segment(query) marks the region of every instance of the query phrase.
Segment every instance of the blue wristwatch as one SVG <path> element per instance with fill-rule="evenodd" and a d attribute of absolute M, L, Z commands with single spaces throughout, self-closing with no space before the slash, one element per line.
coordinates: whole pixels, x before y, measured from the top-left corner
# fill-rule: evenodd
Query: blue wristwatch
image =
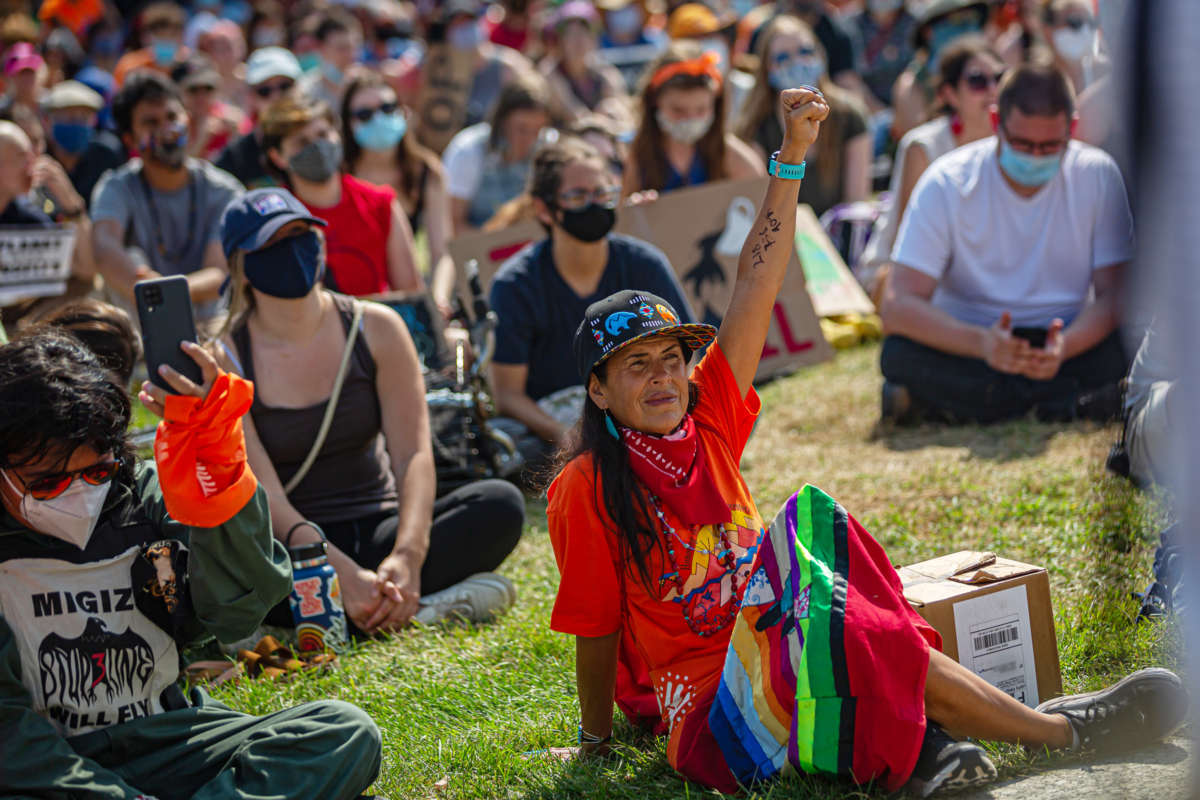
<path fill-rule="evenodd" d="M 768 174 L 774 176 L 784 179 L 795 180 L 800 180 L 804 178 L 805 174 L 806 162 L 795 164 L 782 163 L 778 161 L 780 151 L 775 151 L 770 158 L 767 170 Z"/>

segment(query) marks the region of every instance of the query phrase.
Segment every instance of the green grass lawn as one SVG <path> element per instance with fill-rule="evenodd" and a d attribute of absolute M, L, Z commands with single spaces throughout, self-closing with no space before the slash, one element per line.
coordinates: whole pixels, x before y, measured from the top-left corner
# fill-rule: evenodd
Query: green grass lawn
<path fill-rule="evenodd" d="M 1024 421 L 996 426 L 877 433 L 879 376 L 877 345 L 839 353 L 837 359 L 762 388 L 763 416 L 745 454 L 744 473 L 766 521 L 792 491 L 809 481 L 833 495 L 882 542 L 898 566 L 965 548 L 985 549 L 1049 568 L 1065 691 L 1091 690 L 1147 664 L 1178 668 L 1173 627 L 1132 624 L 1137 606 L 1128 593 L 1146 587 L 1162 504 L 1103 472 L 1103 462 L 1117 426 L 1049 425 Z M 383 769 L 373 790 L 391 798 L 685 798 L 715 795 L 679 779 L 666 764 L 664 740 L 637 734 L 619 720 L 615 757 L 603 762 L 558 763 L 523 752 L 573 743 L 578 718 L 572 639 L 547 628 L 558 577 L 547 533 L 544 501 L 530 501 L 525 538 L 503 569 L 521 593 L 513 611 L 491 625 L 417 630 L 362 646 L 331 671 L 281 684 L 248 681 L 214 690 L 214 696 L 238 709 L 258 715 L 312 699 L 339 698 L 361 706 L 378 722 L 384 737 Z M 754 796 L 774 798 L 880 797 L 884 794 L 802 775 L 768 786 Z M 1014 747 L 994 748 L 1004 775 L 1037 768 Z"/>

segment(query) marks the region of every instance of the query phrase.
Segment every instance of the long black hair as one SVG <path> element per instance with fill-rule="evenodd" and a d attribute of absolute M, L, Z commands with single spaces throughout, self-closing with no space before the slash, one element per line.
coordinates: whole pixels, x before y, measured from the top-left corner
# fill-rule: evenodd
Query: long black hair
<path fill-rule="evenodd" d="M 655 580 L 650 571 L 651 552 L 665 550 L 660 530 L 661 523 L 654 512 L 645 488 L 632 472 L 626 447 L 621 440 L 613 435 L 606 420 L 607 412 L 599 408 L 589 395 L 585 398 L 581 418 L 556 458 L 554 472 L 558 473 L 577 457 L 590 454 L 592 458 L 593 484 L 600 483 L 602 497 L 593 493 L 596 514 L 608 523 L 619 544 L 621 561 L 643 584 L 651 595 L 657 595 Z M 694 409 L 699 396 L 698 387 L 689 380 L 688 414 Z M 604 381 L 608 362 L 604 361 L 595 367 L 592 372 L 599 380 Z M 685 363 L 690 359 L 691 349 L 680 341 Z"/>
<path fill-rule="evenodd" d="M 120 479 L 132 483 L 135 458 L 126 434 L 132 410 L 130 395 L 112 380 L 110 373 L 93 353 L 72 335 L 52 328 L 35 332 L 0 347 L 0 468 L 20 467 L 52 454 L 60 457 L 64 466 L 78 448 L 87 445 L 102 453 L 110 452 L 121 462 Z"/>

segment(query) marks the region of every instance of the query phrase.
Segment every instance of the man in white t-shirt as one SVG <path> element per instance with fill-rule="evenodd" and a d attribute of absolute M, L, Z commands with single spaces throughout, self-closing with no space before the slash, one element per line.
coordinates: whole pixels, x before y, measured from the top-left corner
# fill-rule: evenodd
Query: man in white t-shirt
<path fill-rule="evenodd" d="M 893 270 L 880 312 L 888 335 L 881 357 L 884 421 L 903 423 L 921 419 L 990 422 L 1035 412 L 1042 419 L 1112 418 L 1119 409 L 1118 383 L 1127 365 L 1116 333 L 1122 268 L 1133 256 L 1133 225 L 1123 181 L 1113 160 L 1099 149 L 1071 140 L 1075 100 L 1068 78 L 1051 64 L 1013 69 L 1003 80 L 998 97 L 998 135 L 957 149 L 933 162 L 913 190 L 892 254 Z"/>

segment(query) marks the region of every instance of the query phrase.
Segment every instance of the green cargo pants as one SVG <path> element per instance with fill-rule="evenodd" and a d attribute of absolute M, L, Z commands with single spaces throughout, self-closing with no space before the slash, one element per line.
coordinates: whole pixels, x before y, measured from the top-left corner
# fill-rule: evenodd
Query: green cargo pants
<path fill-rule="evenodd" d="M 120 775 L 130 786 L 159 799 L 191 798 L 195 800 L 289 798 L 333 800 L 357 797 L 374 782 L 381 765 L 381 738 L 377 727 L 367 714 L 351 704 L 334 700 L 312 702 L 260 717 L 235 712 L 194 687 L 190 693 L 190 707 L 165 712 L 67 739 L 77 753 Z"/>

